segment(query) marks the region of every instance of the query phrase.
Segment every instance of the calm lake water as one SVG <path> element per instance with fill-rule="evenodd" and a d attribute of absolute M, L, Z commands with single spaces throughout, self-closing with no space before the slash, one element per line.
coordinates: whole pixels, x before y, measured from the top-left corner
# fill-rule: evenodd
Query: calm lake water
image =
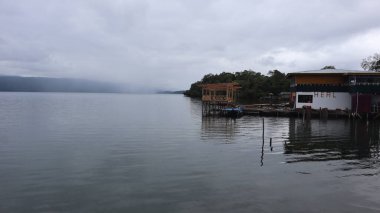
<path fill-rule="evenodd" d="M 0 93 L 0 212 L 380 212 L 380 197 L 379 122 L 354 122 L 347 120 L 313 120 L 303 124 L 301 119 L 268 117 L 264 118 L 264 140 L 262 118 L 247 116 L 235 120 L 223 118 L 201 118 L 201 102 L 178 95 L 81 94 L 58 93 Z M 270 137 L 273 141 L 270 147 Z"/>

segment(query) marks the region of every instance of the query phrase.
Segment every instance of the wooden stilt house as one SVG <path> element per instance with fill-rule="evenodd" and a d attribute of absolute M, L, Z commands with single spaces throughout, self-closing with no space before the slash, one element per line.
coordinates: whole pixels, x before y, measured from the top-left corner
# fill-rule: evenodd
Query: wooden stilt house
<path fill-rule="evenodd" d="M 204 84 L 200 85 L 202 88 L 202 109 L 203 115 L 217 114 L 218 113 L 224 108 L 227 106 L 232 106 L 236 104 L 237 97 L 238 93 L 238 89 L 241 88 L 238 83 L 215 83 L 213 84 Z"/>

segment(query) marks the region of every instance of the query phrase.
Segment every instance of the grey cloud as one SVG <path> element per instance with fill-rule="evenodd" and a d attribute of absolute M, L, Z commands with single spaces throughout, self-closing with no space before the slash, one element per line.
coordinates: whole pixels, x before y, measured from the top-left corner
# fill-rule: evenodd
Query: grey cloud
<path fill-rule="evenodd" d="M 145 0 L 107 1 L 103 0 L 89 1 L 60 1 L 56 0 L 16 1 L 0 1 L 0 74 L 40 75 L 60 77 L 77 77 L 120 82 L 131 85 L 150 85 L 155 88 L 170 89 L 185 89 L 193 82 L 200 79 L 204 74 L 225 71 L 239 71 L 245 69 L 251 69 L 265 73 L 269 70 L 276 69 L 287 72 L 296 70 L 317 69 L 327 64 L 332 64 L 339 68 L 359 69 L 361 59 L 379 50 L 380 27 L 378 23 L 380 2 L 368 0 L 360 1 L 313 1 L 289 0 L 253 1 L 245 0 L 235 1 L 219 0 L 207 1 L 173 0 L 161 1 Z"/>

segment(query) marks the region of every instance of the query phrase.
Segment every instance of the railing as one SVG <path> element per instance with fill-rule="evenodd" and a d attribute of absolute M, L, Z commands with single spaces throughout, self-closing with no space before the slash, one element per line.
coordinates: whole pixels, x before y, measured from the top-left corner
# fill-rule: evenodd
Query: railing
<path fill-rule="evenodd" d="M 380 82 L 350 82 L 349 85 L 352 86 L 358 86 L 356 85 L 363 86 L 380 86 Z"/>
<path fill-rule="evenodd" d="M 348 85 L 340 84 L 336 85 L 324 84 L 298 84 L 293 87 L 293 91 L 312 92 L 347 92 L 349 91 L 349 87 Z"/>
<path fill-rule="evenodd" d="M 355 92 L 364 93 L 380 93 L 380 84 L 357 84 L 354 86 L 350 86 L 349 91 L 351 93 L 357 93 Z"/>
<path fill-rule="evenodd" d="M 320 84 L 298 84 L 293 87 L 291 87 L 290 91 L 295 92 L 341 92 L 358 93 L 356 92 L 363 93 L 380 93 L 380 83 L 357 83 L 355 84 L 349 84 L 351 85 L 343 84 L 338 85 Z"/>
<path fill-rule="evenodd" d="M 213 96 L 209 95 L 203 95 L 202 97 L 202 101 L 210 101 L 225 102 L 233 102 L 233 99 L 223 95 L 217 95 Z"/>

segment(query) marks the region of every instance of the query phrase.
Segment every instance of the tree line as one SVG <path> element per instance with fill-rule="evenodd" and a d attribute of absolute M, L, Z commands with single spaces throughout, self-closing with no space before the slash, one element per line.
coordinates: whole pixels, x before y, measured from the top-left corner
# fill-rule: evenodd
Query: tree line
<path fill-rule="evenodd" d="M 201 84 L 216 83 L 227 83 L 236 82 L 240 84 L 241 88 L 239 91 L 239 99 L 247 99 L 256 100 L 262 97 L 270 95 L 277 95 L 281 92 L 289 91 L 290 85 L 290 80 L 286 78 L 286 74 L 281 72 L 277 70 L 269 71 L 268 75 L 264 75 L 259 72 L 257 72 L 250 70 L 244 70 L 244 71 L 232 73 L 230 72 L 223 72 L 219 74 L 208 74 L 203 77 L 202 80 L 196 82 L 192 84 L 189 90 L 185 91 L 184 95 L 191 97 L 201 97 L 202 95 Z"/>

